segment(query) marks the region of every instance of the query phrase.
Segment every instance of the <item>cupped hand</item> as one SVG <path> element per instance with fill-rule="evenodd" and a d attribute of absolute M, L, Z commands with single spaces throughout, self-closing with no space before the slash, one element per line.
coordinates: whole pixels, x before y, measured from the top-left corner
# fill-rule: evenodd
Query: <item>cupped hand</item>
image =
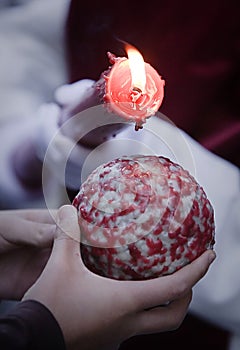
<path fill-rule="evenodd" d="M 44 270 L 40 277 L 24 296 L 24 300 L 31 299 L 41 302 L 53 313 L 63 332 L 66 343 L 68 349 L 92 350 L 99 349 L 114 349 L 123 341 L 132 336 L 137 334 L 161 332 L 178 328 L 185 316 L 192 296 L 192 288 L 206 273 L 215 256 L 214 251 L 207 251 L 197 259 L 174 274 L 167 276 L 145 281 L 117 281 L 96 275 L 88 270 L 83 263 L 80 254 L 80 235 L 76 209 L 71 206 L 64 206 L 59 209 L 57 216 L 57 226 L 52 253 Z"/>
<path fill-rule="evenodd" d="M 37 279 L 41 273 L 50 255 L 56 226 L 55 222 L 56 210 L 51 211 L 43 209 L 27 209 L 23 210 L 6 210 L 0 211 L 0 274 L 1 278 L 0 289 L 0 299 L 7 299 L 20 300 L 28 289 Z"/>

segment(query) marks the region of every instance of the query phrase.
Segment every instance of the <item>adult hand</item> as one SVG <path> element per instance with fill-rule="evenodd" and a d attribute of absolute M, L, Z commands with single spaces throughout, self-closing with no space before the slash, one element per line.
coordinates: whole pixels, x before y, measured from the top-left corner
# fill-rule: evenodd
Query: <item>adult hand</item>
<path fill-rule="evenodd" d="M 159 332 L 175 329 L 180 325 L 184 318 L 191 300 L 192 288 L 206 273 L 215 256 L 212 251 L 207 251 L 190 264 L 172 275 L 144 281 L 117 281 L 96 275 L 88 270 L 82 262 L 80 254 L 80 235 L 76 209 L 72 206 L 64 206 L 59 209 L 57 216 L 57 228 L 52 253 L 44 270 L 40 277 L 24 296 L 24 300 L 32 299 L 40 302 L 46 306 L 53 314 L 61 327 L 68 349 L 79 349 L 84 350 L 107 349 L 117 347 L 119 343 L 136 334 Z"/>
<path fill-rule="evenodd" d="M 27 210 L 12 210 L 0 211 L 0 274 L 1 278 L 0 289 L 0 299 L 13 299 L 20 300 L 31 285 L 37 280 L 43 269 L 51 252 L 56 225 L 55 222 L 56 210 L 51 211 L 43 209 L 37 209 Z"/>

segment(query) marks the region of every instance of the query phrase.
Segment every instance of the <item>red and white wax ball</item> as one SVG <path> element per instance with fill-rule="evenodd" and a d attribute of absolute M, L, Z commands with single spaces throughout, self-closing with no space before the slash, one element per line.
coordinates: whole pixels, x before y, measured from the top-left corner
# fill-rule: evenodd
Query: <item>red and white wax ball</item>
<path fill-rule="evenodd" d="M 179 165 L 164 157 L 160 156 L 132 155 L 115 159 L 96 168 L 81 186 L 80 190 L 72 203 L 78 210 L 80 227 L 82 234 L 81 250 L 84 263 L 92 271 L 100 275 L 114 279 L 129 280 L 137 280 L 153 278 L 173 273 L 199 256 L 207 249 L 212 249 L 214 244 L 214 233 L 215 229 L 213 208 L 203 189 L 190 174 Z"/>

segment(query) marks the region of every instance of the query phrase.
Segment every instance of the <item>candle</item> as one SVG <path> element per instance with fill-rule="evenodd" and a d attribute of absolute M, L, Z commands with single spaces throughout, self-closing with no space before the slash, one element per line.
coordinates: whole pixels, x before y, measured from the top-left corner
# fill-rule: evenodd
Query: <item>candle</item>
<path fill-rule="evenodd" d="M 27 146 L 17 148 L 13 158 L 14 170 L 18 179 L 27 187 L 35 187 L 40 188 L 42 184 L 40 176 L 42 162 L 44 157 L 44 152 L 48 147 L 44 134 L 48 135 L 47 139 L 51 140 L 55 132 L 60 131 L 61 135 L 65 136 L 80 146 L 82 152 L 81 165 L 90 149 L 91 150 L 108 140 L 115 137 L 118 133 L 133 123 L 135 124 L 135 130 L 139 130 L 150 116 L 155 115 L 161 104 L 163 99 L 165 82 L 153 67 L 149 63 L 145 63 L 143 58 L 139 51 L 133 46 L 126 44 L 126 50 L 128 57 L 117 57 L 113 54 L 109 52 L 107 53 L 111 66 L 101 74 L 100 79 L 96 82 L 88 80 L 81 81 L 76 83 L 83 83 L 79 90 L 79 99 L 73 99 L 73 103 L 62 105 L 59 109 L 55 127 L 51 126 L 54 121 L 44 117 L 41 122 L 41 129 L 44 131 L 38 135 L 38 139 L 27 142 Z M 27 169 L 36 169 L 36 171 L 31 172 Z M 39 143 L 42 146 L 39 152 Z M 41 159 L 38 158 L 41 153 Z M 17 161 L 21 158 L 21 162 Z"/>
<path fill-rule="evenodd" d="M 141 54 L 135 47 L 127 44 L 125 49 L 129 57 L 117 57 L 113 54 L 109 52 L 107 53 L 111 66 L 101 74 L 100 79 L 89 87 L 84 96 L 84 99 L 70 106 L 63 107 L 59 122 L 60 127 L 68 120 L 78 114 L 78 118 L 62 127 L 62 132 L 67 136 L 89 147 L 94 147 L 116 135 L 121 130 L 130 125 L 125 122 L 135 123 L 135 130 L 139 130 L 150 116 L 155 115 L 162 103 L 164 95 L 164 88 L 165 82 L 158 73 L 149 63 L 145 63 Z M 105 125 L 101 108 L 97 114 L 96 109 L 91 113 L 87 115 L 88 123 L 86 135 L 82 136 L 85 123 L 84 119 L 86 115 L 83 112 L 92 107 L 99 105 L 103 105 L 104 109 L 114 116 L 112 124 Z"/>
<path fill-rule="evenodd" d="M 149 117 L 155 115 L 162 103 L 164 95 L 164 88 L 165 82 L 153 67 L 149 64 L 144 62 L 143 57 L 137 49 L 130 45 L 126 45 L 126 50 L 128 54 L 128 58 L 124 57 L 117 57 L 108 51 L 109 60 L 112 65 L 109 69 L 103 76 L 105 82 L 104 91 L 105 89 L 104 100 L 109 111 L 113 112 L 127 120 L 134 122 L 136 130 L 140 129 Z M 101 87 L 101 82 L 97 84 Z"/>

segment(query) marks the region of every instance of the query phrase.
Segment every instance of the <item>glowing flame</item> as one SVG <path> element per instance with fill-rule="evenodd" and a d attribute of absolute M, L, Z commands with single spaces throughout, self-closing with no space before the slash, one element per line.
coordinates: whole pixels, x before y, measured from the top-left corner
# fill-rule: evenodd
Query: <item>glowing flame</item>
<path fill-rule="evenodd" d="M 130 69 L 131 73 L 132 83 L 132 89 L 138 91 L 136 90 L 140 90 L 141 93 L 145 93 L 146 79 L 145 65 L 144 60 L 142 56 L 138 50 L 134 47 L 130 45 L 126 45 L 126 49 L 128 56 Z"/>

